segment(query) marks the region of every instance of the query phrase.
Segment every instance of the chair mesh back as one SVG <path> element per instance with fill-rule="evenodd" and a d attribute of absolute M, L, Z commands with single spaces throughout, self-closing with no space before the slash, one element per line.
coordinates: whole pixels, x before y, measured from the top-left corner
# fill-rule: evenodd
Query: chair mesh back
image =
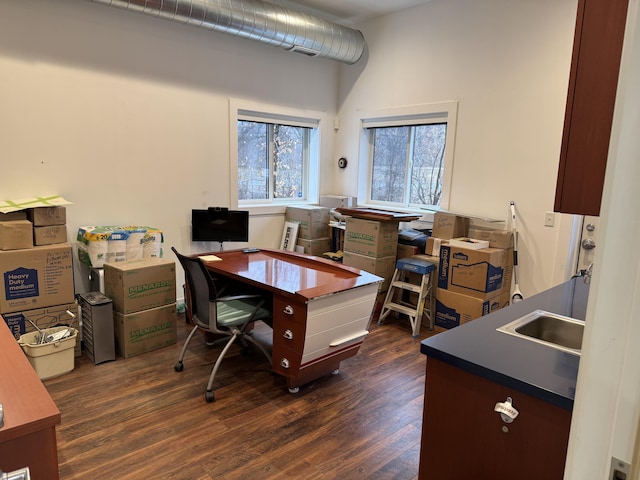
<path fill-rule="evenodd" d="M 210 300 L 215 300 L 216 296 L 216 290 L 213 282 L 204 265 L 197 257 L 187 257 L 180 254 L 173 248 L 174 252 L 177 256 L 185 272 L 191 298 L 191 310 L 194 322 L 196 322 L 207 328 L 215 327 L 215 323 L 212 327 L 210 320 Z"/>

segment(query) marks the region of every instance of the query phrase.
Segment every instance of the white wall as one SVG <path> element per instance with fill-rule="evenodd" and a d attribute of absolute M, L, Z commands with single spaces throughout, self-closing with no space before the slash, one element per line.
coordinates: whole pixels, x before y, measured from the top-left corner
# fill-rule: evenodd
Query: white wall
<path fill-rule="evenodd" d="M 507 219 L 510 201 L 515 200 L 518 212 L 520 285 L 525 295 L 532 295 L 563 281 L 572 215 L 557 215 L 556 228 L 544 227 L 544 214 L 553 208 L 576 14 L 577 0 L 433 0 L 423 5 L 361 25 L 369 46 L 365 58 L 355 65 L 342 67 L 339 107 L 340 129 L 336 139 L 336 157 L 346 155 L 350 162 L 346 170 L 334 169 L 335 192 L 357 196 L 358 145 L 354 140 L 359 132 L 358 111 L 457 100 L 459 104 L 450 210 L 500 219 Z"/>
<path fill-rule="evenodd" d="M 232 205 L 229 184 L 229 97 L 241 98 L 335 114 L 338 62 L 311 58 L 258 43 L 80 0 L 5 0 L 0 3 L 0 156 L 2 163 L 0 195 L 4 200 L 57 193 L 75 203 L 67 209 L 69 240 L 74 239 L 79 225 L 148 225 L 160 228 L 165 232 L 165 255 L 171 245 L 188 252 L 194 249 L 218 249 L 218 245 L 190 245 L 190 209 Z M 250 244 L 263 247 L 278 247 L 282 228 L 282 216 L 252 217 Z M 76 287 L 83 290 L 87 269 L 77 265 Z M 327 157 L 332 147 L 332 135 L 328 135 L 323 146 Z"/>

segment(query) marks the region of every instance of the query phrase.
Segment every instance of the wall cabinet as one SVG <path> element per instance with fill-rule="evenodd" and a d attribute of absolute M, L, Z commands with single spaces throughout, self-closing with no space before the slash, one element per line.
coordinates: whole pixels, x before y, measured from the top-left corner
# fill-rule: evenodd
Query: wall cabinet
<path fill-rule="evenodd" d="M 628 4 L 628 0 L 579 0 L 563 134 L 560 157 L 554 210 L 558 212 L 599 216 L 614 108 Z"/>
<path fill-rule="evenodd" d="M 427 365 L 419 480 L 511 480 L 515 478 L 521 480 L 562 479 L 568 443 L 571 418 L 571 412 L 465 371 L 431 357 L 427 357 Z M 512 423 L 505 423 L 494 409 L 497 402 L 503 402 L 511 396 L 513 405 L 520 413 Z"/>

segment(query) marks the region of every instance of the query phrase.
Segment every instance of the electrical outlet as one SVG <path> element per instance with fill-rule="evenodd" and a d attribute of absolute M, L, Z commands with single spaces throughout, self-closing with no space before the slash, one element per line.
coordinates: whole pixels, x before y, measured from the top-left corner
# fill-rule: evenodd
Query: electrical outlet
<path fill-rule="evenodd" d="M 545 214 L 545 218 L 544 225 L 548 227 L 553 227 L 555 223 L 555 212 L 546 212 Z"/>

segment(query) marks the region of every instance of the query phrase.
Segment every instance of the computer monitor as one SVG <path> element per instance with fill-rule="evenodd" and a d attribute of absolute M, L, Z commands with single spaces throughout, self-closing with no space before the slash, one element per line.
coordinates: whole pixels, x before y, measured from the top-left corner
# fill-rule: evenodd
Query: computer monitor
<path fill-rule="evenodd" d="M 211 207 L 207 209 L 192 209 L 192 241 L 206 241 L 223 243 L 224 242 L 248 242 L 248 233 L 249 211 L 231 210 L 220 207 Z"/>

